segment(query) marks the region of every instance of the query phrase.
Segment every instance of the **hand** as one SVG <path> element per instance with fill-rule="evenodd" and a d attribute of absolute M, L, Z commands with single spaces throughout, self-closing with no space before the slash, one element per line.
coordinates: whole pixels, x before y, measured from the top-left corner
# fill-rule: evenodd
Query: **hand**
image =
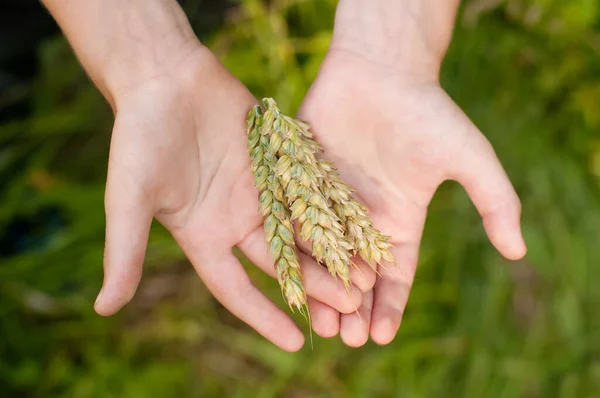
<path fill-rule="evenodd" d="M 270 275 L 274 275 L 274 268 L 265 244 L 261 217 L 258 212 L 258 200 L 249 166 L 245 120 L 246 112 L 257 102 L 244 86 L 224 69 L 210 52 L 199 44 L 187 48 L 176 64 L 164 65 L 158 73 L 114 97 L 116 117 L 111 145 L 106 196 L 106 210 L 107 222 L 104 284 L 95 306 L 98 313 L 108 315 L 114 313 L 132 298 L 140 280 L 150 224 L 154 216 L 171 232 L 212 294 L 234 314 L 284 350 L 293 351 L 302 347 L 304 337 L 291 320 L 253 286 L 242 266 L 232 254 L 232 247 L 238 245 L 251 261 Z M 361 292 L 355 288 L 348 294 L 340 281 L 334 281 L 325 270 L 306 255 L 301 255 L 306 291 L 311 296 L 310 309 L 316 313 L 352 313 L 361 301 Z"/>
<path fill-rule="evenodd" d="M 455 180 L 463 185 L 480 213 L 488 236 L 497 249 L 508 259 L 521 259 L 526 250 L 520 231 L 520 202 L 488 141 L 438 84 L 435 73 L 411 73 L 408 68 L 394 68 L 389 62 L 381 63 L 356 51 L 333 45 L 299 112 L 299 117 L 311 124 L 317 139 L 324 147 L 325 156 L 337 164 L 343 179 L 357 191 L 357 196 L 369 208 L 376 227 L 392 237 L 397 265 L 379 269 L 380 275 L 372 292 L 364 293 L 360 310 L 362 321 L 356 314 L 320 316 L 312 322 L 315 330 L 319 335 L 321 330 L 341 330 L 342 341 L 351 346 L 361 346 L 370 336 L 377 344 L 387 344 L 393 339 L 399 327 L 416 269 L 419 247 L 428 205 L 438 186 L 445 180 Z"/>
<path fill-rule="evenodd" d="M 58 22 L 90 77 L 111 105 L 116 115 L 111 147 L 106 195 L 107 228 L 105 262 L 105 281 L 95 307 L 100 314 L 107 315 L 114 313 L 132 298 L 139 282 L 149 228 L 154 215 L 169 230 L 183 249 L 210 290 L 224 306 L 283 349 L 298 350 L 303 342 L 303 336 L 291 321 L 255 288 L 230 250 L 235 244 L 258 266 L 273 276 L 274 268 L 266 249 L 246 144 L 245 117 L 255 100 L 242 84 L 230 75 L 198 41 L 182 9 L 175 0 L 89 0 L 82 2 L 59 0 L 42 0 L 46 7 Z M 360 290 L 353 288 L 348 292 L 309 257 L 300 255 L 306 291 L 310 297 L 309 307 L 316 315 L 353 312 L 361 300 Z M 353 281 L 364 289 L 372 287 L 359 274 Z"/>

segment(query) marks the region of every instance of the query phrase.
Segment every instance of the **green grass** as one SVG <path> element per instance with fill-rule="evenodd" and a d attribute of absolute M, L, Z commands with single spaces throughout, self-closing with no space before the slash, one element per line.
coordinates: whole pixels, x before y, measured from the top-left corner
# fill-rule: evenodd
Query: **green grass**
<path fill-rule="evenodd" d="M 0 258 L 0 395 L 10 397 L 403 397 L 595 397 L 600 388 L 600 338 L 598 274 L 600 226 L 599 151 L 600 56 L 598 48 L 598 3 L 592 0 L 552 1 L 509 1 L 478 14 L 475 0 L 465 5 L 443 71 L 443 86 L 492 141 L 523 202 L 523 220 L 529 254 L 516 264 L 502 259 L 487 241 L 477 213 L 461 188 L 451 183 L 442 185 L 430 208 L 418 273 L 399 335 L 390 346 L 349 349 L 338 340 L 316 338 L 314 351 L 308 346 L 297 354 L 284 354 L 234 318 L 208 294 L 166 232 L 156 225 L 149 245 L 145 276 L 136 298 L 122 314 L 106 320 L 95 315 L 90 307 L 100 284 L 104 226 L 103 193 L 111 118 L 110 111 L 85 77 L 62 38 L 53 39 L 40 47 L 42 70 L 31 89 L 34 113 L 27 119 L 0 125 L 0 236 L 17 217 L 46 221 L 48 208 L 60 221 L 35 229 L 35 239 L 25 251 Z M 271 10 L 258 0 L 245 0 L 233 19 L 205 39 L 230 69 L 258 96 L 271 95 L 288 111 L 296 109 L 318 69 L 330 36 L 334 4 L 333 0 L 273 1 Z M 249 267 L 253 279 L 278 303 L 283 304 L 276 283 Z M 532 18 L 531 7 L 538 7 L 539 19 Z"/>

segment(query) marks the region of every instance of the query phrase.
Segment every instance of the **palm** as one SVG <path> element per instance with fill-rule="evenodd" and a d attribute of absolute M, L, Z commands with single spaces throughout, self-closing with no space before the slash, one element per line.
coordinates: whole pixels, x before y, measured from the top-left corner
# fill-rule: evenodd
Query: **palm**
<path fill-rule="evenodd" d="M 123 95 L 117 103 L 117 115 L 112 139 L 106 197 L 107 227 L 106 271 L 103 292 L 96 305 L 97 312 L 110 315 L 131 299 L 139 282 L 149 227 L 154 216 L 171 232 L 215 297 L 237 316 L 284 349 L 295 350 L 301 346 L 303 337 L 293 323 L 255 288 L 230 249 L 237 244 L 252 261 L 268 273 L 273 274 L 273 267 L 263 242 L 262 221 L 258 211 L 257 195 L 250 172 L 244 127 L 245 114 L 256 101 L 251 94 L 210 55 L 203 52 L 188 59 L 177 79 L 169 75 L 159 76 Z M 354 305 L 341 285 L 331 281 L 320 283 L 325 271 L 308 258 L 303 256 L 307 293 L 342 312 L 352 312 Z M 359 300 L 357 291 L 351 299 Z"/>
<path fill-rule="evenodd" d="M 328 157 L 337 163 L 343 178 L 357 190 L 357 194 L 370 210 L 376 226 L 391 236 L 398 267 L 379 270 L 385 277 L 377 281 L 373 298 L 366 294 L 363 302 L 364 318 L 370 319 L 371 302 L 373 312 L 371 326 L 366 322 L 360 323 L 354 315 L 342 316 L 342 336 L 350 345 L 360 345 L 367 339 L 369 330 L 373 339 L 380 343 L 389 343 L 397 330 L 416 268 L 419 246 L 428 205 L 439 184 L 447 179 L 455 179 L 465 186 L 480 212 L 491 240 L 502 253 L 511 258 L 521 257 L 524 249 L 519 230 L 519 202 L 488 142 L 439 86 L 434 82 L 419 81 L 405 74 L 381 67 L 348 52 L 332 51 L 327 57 L 300 111 L 300 116 L 311 124 Z"/>

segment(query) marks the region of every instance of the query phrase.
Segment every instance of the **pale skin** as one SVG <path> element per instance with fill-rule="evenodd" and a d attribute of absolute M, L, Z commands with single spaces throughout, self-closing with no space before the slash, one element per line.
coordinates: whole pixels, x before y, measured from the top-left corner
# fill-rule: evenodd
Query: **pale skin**
<path fill-rule="evenodd" d="M 358 0 L 341 0 L 338 6 L 332 43 L 320 71 L 301 108 L 299 116 L 310 123 L 327 156 L 338 165 L 342 176 L 358 193 L 371 212 L 375 225 L 391 236 L 398 267 L 380 267 L 374 290 L 364 293 L 360 314 L 336 314 L 330 311 L 313 322 L 317 334 L 334 335 L 339 331 L 344 342 L 351 346 L 361 346 L 370 338 L 383 346 L 393 340 L 399 328 L 417 266 L 418 253 L 428 205 L 439 185 L 446 180 L 455 180 L 465 188 L 480 214 L 489 239 L 502 255 L 511 260 L 521 259 L 527 253 L 520 226 L 520 202 L 490 143 L 439 85 L 439 69 L 450 41 L 458 0 L 396 0 L 369 2 Z"/>
<path fill-rule="evenodd" d="M 87 72 L 115 111 L 105 202 L 107 222 L 104 284 L 94 307 L 100 315 L 112 315 L 132 299 L 140 280 L 150 224 L 154 217 L 172 233 L 211 293 L 235 315 L 287 352 L 298 350 L 304 343 L 303 335 L 290 318 L 255 288 L 230 249 L 236 245 L 261 269 L 273 276 L 273 266 L 264 244 L 261 218 L 257 211 L 257 196 L 249 169 L 244 122 L 245 114 L 257 101 L 242 84 L 223 67 L 210 52 L 197 41 L 180 7 L 173 0 L 91 0 L 86 1 L 48 0 L 43 1 L 61 26 Z M 369 336 L 378 344 L 390 343 L 398 329 L 416 267 L 419 243 L 427 206 L 438 185 L 447 178 L 459 181 L 467 190 L 481 214 L 490 239 L 505 257 L 516 260 L 526 253 L 519 226 L 520 202 L 488 142 L 437 84 L 438 68 L 450 38 L 456 5 L 444 0 L 385 2 L 366 13 L 359 1 L 340 1 L 332 47 L 299 115 L 310 122 L 329 157 L 337 162 L 343 177 L 353 186 L 370 209 L 377 227 L 393 237 L 398 267 L 378 270 L 384 278 L 379 278 L 363 263 L 351 273 L 354 286 L 348 295 L 342 283 L 329 277 L 326 270 L 305 254 L 300 255 L 315 333 L 327 337 L 338 335 L 350 346 L 362 346 Z M 394 15 L 414 23 L 401 24 L 404 29 L 371 29 L 385 27 L 384 18 Z M 437 4 L 452 4 L 436 9 L 437 21 L 419 24 L 418 18 Z M 386 39 L 398 41 L 397 53 L 380 44 Z M 420 55 L 405 63 L 407 52 Z M 353 312 L 358 306 L 362 320 Z M 409 37 L 411 45 L 400 45 Z"/>

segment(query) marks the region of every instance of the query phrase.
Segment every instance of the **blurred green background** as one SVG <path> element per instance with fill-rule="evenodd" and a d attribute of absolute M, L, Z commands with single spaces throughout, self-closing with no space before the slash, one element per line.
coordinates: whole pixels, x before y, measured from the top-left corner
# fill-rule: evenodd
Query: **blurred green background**
<path fill-rule="evenodd" d="M 92 304 L 101 283 L 104 226 L 103 195 L 112 113 L 81 69 L 63 38 L 42 11 L 6 13 L 0 23 L 0 198 L 0 397 L 533 397 L 600 397 L 600 290 L 597 286 L 600 254 L 600 2 L 595 0 L 464 0 L 452 45 L 443 68 L 442 84 L 493 143 L 523 202 L 523 222 L 529 253 L 524 260 L 512 263 L 502 259 L 487 241 L 478 216 L 462 188 L 450 182 L 441 187 L 430 208 L 417 276 L 399 335 L 391 345 L 382 348 L 370 343 L 359 349 L 346 348 L 337 338 L 327 340 L 315 337 L 314 350 L 308 345 L 298 354 L 283 353 L 229 314 L 210 296 L 168 234 L 155 224 L 148 249 L 144 279 L 135 299 L 119 315 L 106 319 L 93 314 Z M 193 0 L 182 2 L 200 37 L 215 51 L 228 68 L 258 96 L 274 96 L 289 113 L 297 109 L 328 47 L 336 1 L 326 0 L 248 0 L 229 2 Z M 282 305 L 276 282 L 248 267 L 257 285 Z M 34 56 L 21 53 L 28 46 L 35 46 Z M 28 77 L 16 79 L 10 70 Z"/>

